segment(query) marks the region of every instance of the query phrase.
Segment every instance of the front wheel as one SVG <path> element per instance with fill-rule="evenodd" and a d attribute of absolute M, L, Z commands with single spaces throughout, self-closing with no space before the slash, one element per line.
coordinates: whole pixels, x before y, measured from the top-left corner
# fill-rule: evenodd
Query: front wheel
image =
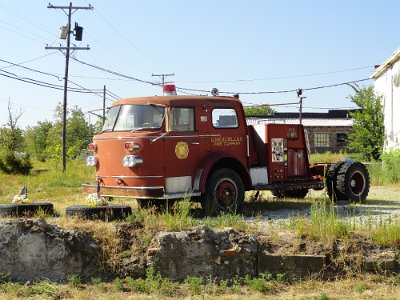
<path fill-rule="evenodd" d="M 234 170 L 227 168 L 223 168 L 215 171 L 208 180 L 205 194 L 202 200 L 202 206 L 206 214 L 210 216 L 214 216 L 224 212 L 229 213 L 237 213 L 241 212 L 244 199 L 244 186 L 241 177 Z"/>

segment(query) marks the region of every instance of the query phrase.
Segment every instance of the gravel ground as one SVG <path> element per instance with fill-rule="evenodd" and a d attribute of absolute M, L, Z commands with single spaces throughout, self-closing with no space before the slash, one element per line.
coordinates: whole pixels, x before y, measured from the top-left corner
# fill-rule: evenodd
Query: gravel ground
<path fill-rule="evenodd" d="M 400 187 L 371 187 L 369 195 L 365 204 L 360 204 L 341 202 L 334 205 L 335 214 L 338 218 L 349 222 L 352 224 L 371 224 L 385 222 L 396 222 L 400 223 Z M 298 200 L 298 208 L 269 209 L 262 212 L 261 216 L 246 218 L 250 222 L 256 222 L 263 227 L 267 224 L 274 227 L 289 223 L 291 218 L 301 217 L 306 218 L 310 218 L 311 204 L 317 199 L 324 199 L 325 195 L 325 191 L 311 191 L 303 202 Z M 268 193 L 263 193 L 262 198 L 273 199 L 272 195 Z M 327 209 L 332 209 L 328 204 Z"/>

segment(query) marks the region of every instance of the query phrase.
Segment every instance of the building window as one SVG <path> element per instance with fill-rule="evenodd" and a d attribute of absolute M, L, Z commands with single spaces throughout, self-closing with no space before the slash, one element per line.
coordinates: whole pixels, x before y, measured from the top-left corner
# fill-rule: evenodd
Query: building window
<path fill-rule="evenodd" d="M 347 146 L 348 135 L 345 133 L 337 133 L 336 136 L 336 144 L 338 147 L 342 147 Z"/>
<path fill-rule="evenodd" d="M 315 133 L 314 136 L 314 146 L 317 148 L 329 148 L 329 134 L 327 133 Z"/>

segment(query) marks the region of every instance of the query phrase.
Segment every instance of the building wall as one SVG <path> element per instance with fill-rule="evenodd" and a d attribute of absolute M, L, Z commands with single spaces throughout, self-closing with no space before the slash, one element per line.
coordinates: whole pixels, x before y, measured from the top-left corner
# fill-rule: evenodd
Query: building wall
<path fill-rule="evenodd" d="M 374 87 L 377 94 L 381 95 L 384 113 L 385 139 L 385 151 L 388 151 L 392 149 L 400 149 L 400 115 L 399 117 L 400 109 L 400 60 L 398 60 L 387 68 L 385 72 L 380 75 L 375 81 Z"/>
<path fill-rule="evenodd" d="M 329 151 L 333 153 L 338 153 L 342 151 L 346 151 L 348 152 L 347 148 L 348 142 L 347 140 L 352 127 L 346 126 L 338 126 L 334 127 L 330 126 L 313 126 L 311 127 L 305 127 L 305 131 L 307 132 L 310 148 L 310 153 L 323 153 Z"/>

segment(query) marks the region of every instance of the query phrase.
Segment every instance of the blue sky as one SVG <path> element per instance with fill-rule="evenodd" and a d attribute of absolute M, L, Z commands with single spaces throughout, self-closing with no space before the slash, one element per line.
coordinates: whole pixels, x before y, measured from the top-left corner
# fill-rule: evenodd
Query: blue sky
<path fill-rule="evenodd" d="M 271 94 L 249 95 L 244 93 L 290 90 L 298 88 L 310 88 L 369 78 L 374 65 L 381 64 L 399 47 L 399 22 L 400 0 L 336 0 L 327 1 L 211 0 L 88 1 L 76 0 L 73 5 L 87 7 L 89 3 L 94 7 L 93 11 L 79 10 L 73 14 L 72 21 L 84 27 L 83 42 L 71 41 L 78 46 L 91 46 L 89 51 L 78 51 L 73 54 L 79 60 L 146 81 L 158 81 L 152 74 L 176 73 L 167 80 L 173 80 L 177 86 L 191 89 L 210 90 L 215 87 L 221 91 L 242 93 L 241 98 L 245 105 L 254 104 L 274 104 L 297 101 L 296 92 Z M 0 0 L 0 76 L 0 126 L 7 122 L 7 101 L 11 101 L 14 111 L 24 111 L 18 124 L 22 128 L 35 125 L 38 121 L 53 120 L 54 109 L 63 98 L 63 92 L 26 83 L 5 77 L 5 75 L 32 79 L 62 86 L 65 61 L 64 55 L 59 51 L 45 49 L 46 44 L 56 46 L 65 42 L 58 38 L 58 28 L 67 23 L 67 17 L 61 10 L 47 9 L 48 0 L 29 0 L 14 1 Z M 106 86 L 110 92 L 121 98 L 161 94 L 161 88 L 112 75 L 71 60 L 70 65 L 70 87 L 83 87 L 96 92 Z M 347 97 L 353 92 L 347 85 L 329 88 L 305 91 L 304 111 L 323 112 L 328 109 L 355 107 Z M 75 93 L 69 92 L 68 97 L 68 107 L 78 105 L 85 112 L 102 107 L 102 95 Z M 7 61 L 55 75 L 42 74 L 11 65 Z M 277 111 L 297 111 L 297 106 L 276 106 Z M 69 5 L 67 1 L 49 1 L 54 5 Z M 108 107 L 113 99 L 109 94 L 107 101 Z M 359 84 L 374 84 L 371 80 Z"/>

